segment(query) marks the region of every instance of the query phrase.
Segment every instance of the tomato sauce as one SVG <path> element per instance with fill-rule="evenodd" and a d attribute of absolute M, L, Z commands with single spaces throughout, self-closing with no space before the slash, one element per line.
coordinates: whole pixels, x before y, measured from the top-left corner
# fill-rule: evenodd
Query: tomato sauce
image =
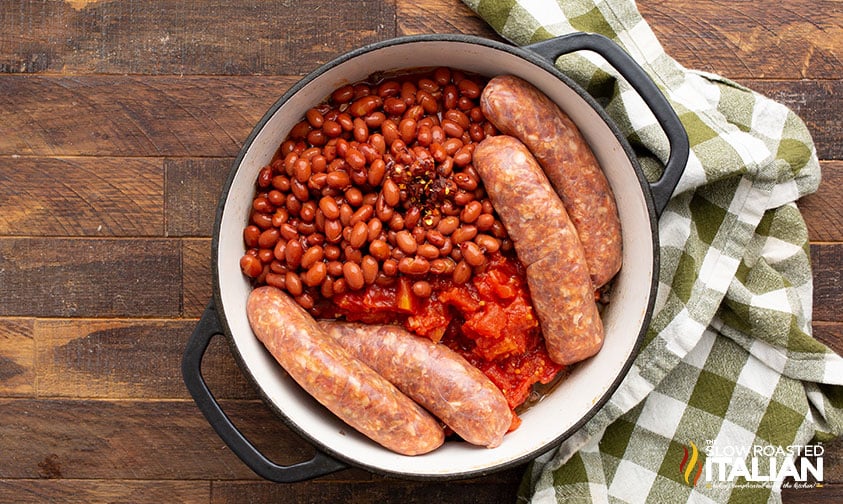
<path fill-rule="evenodd" d="M 379 324 L 395 323 L 418 335 L 446 345 L 457 352 L 482 371 L 500 388 L 513 411 L 527 401 L 535 384 L 549 384 L 565 367 L 555 363 L 547 355 L 538 320 L 532 307 L 523 266 L 510 254 L 494 253 L 484 270 L 473 275 L 470 281 L 458 284 L 446 278 L 431 279 L 433 294 L 423 299 L 412 292 L 410 279 L 402 276 L 389 285 L 372 284 L 363 289 L 335 295 L 317 308 L 319 316 Z M 513 430 L 521 422 L 514 415 Z"/>

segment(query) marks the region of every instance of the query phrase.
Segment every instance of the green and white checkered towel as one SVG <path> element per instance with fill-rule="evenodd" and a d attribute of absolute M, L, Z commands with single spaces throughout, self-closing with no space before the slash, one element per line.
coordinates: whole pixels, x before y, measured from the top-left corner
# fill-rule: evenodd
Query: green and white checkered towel
<path fill-rule="evenodd" d="M 519 500 L 540 503 L 563 502 L 779 502 L 782 481 L 766 481 L 787 475 L 799 485 L 805 474 L 821 481 L 822 444 L 843 433 L 843 359 L 811 337 L 812 287 L 807 230 L 794 201 L 817 188 L 821 176 L 813 142 L 803 122 L 784 106 L 724 78 L 685 68 L 668 56 L 632 0 L 462 0 L 504 37 L 519 46 L 574 31 L 599 33 L 613 39 L 638 61 L 669 99 L 687 130 L 692 148 L 687 168 L 659 223 L 662 261 L 656 310 L 642 350 L 621 387 L 591 421 L 558 448 L 535 461 L 523 482 Z M 648 176 L 656 178 L 668 154 L 666 138 L 639 97 L 600 57 L 585 53 L 561 57 L 555 64 L 600 101 L 633 145 Z M 814 455 L 806 464 L 791 452 Z"/>

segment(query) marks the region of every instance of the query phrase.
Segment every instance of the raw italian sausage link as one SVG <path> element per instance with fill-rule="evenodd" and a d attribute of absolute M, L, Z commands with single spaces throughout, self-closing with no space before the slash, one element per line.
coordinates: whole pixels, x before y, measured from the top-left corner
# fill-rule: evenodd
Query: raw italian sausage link
<path fill-rule="evenodd" d="M 513 415 L 503 394 L 482 372 L 445 345 L 411 334 L 399 326 L 387 325 L 382 326 L 328 321 L 323 321 L 319 324 L 346 349 L 436 416 L 467 442 L 491 448 L 500 445 L 511 424 Z"/>
<path fill-rule="evenodd" d="M 529 150 L 516 138 L 506 135 L 485 138 L 475 149 L 474 165 L 484 184 L 489 197 L 512 241 L 517 255 L 526 268 L 526 278 L 551 359 L 560 364 L 568 365 L 594 355 L 603 345 L 603 327 L 595 300 L 582 245 L 562 203 Z"/>
<path fill-rule="evenodd" d="M 373 370 L 355 358 L 324 331 L 313 318 L 290 297 L 277 288 L 265 286 L 253 290 L 248 298 L 247 309 L 250 324 L 255 334 L 279 363 L 302 388 L 349 425 L 390 450 L 407 455 L 417 455 L 432 451 L 444 443 L 444 432 L 438 421 Z"/>
<path fill-rule="evenodd" d="M 563 203 L 582 243 L 594 287 L 599 288 L 608 282 L 620 269 L 622 261 L 621 227 L 615 199 L 604 173 L 587 143 L 574 123 L 552 100 L 531 84 L 515 76 L 506 75 L 493 78 L 486 86 L 481 96 L 481 109 L 485 115 L 502 133 L 516 137 L 526 145 L 538 161 Z"/>

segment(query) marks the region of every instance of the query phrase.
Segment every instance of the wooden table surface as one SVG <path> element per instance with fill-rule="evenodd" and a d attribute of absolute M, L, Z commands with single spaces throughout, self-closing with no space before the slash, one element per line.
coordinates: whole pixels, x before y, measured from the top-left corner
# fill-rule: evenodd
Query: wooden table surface
<path fill-rule="evenodd" d="M 499 38 L 459 0 L 314 1 L 106 0 L 3 0 L 0 4 L 0 502 L 205 502 L 512 503 L 524 467 L 466 481 L 428 483 L 387 479 L 356 468 L 297 484 L 273 484 L 260 479 L 226 448 L 196 408 L 182 382 L 179 366 L 186 341 L 211 296 L 210 239 L 219 190 L 244 139 L 268 107 L 293 83 L 316 66 L 363 44 L 408 34 L 458 32 Z M 640 9 L 669 53 L 687 67 L 719 73 L 786 103 L 805 119 L 815 139 L 823 170 L 822 188 L 799 203 L 809 226 L 815 279 L 814 324 L 816 338 L 843 351 L 843 160 L 843 11 L 840 0 L 793 0 L 724 2 L 717 0 L 638 1 Z M 259 399 L 237 367 L 223 338 L 214 338 L 202 369 L 210 386 L 236 424 L 274 461 L 287 464 L 309 457 L 313 449 L 289 431 Z M 843 500 L 843 442 L 826 447 L 824 488 L 786 492 L 786 502 Z"/>

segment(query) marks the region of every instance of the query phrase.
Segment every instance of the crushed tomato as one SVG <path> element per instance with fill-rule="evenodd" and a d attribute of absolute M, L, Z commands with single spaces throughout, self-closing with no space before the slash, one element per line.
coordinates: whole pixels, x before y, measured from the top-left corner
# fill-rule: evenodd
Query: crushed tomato
<path fill-rule="evenodd" d="M 514 257 L 497 253 L 490 256 L 487 267 L 463 284 L 455 284 L 450 279 L 432 278 L 433 294 L 428 298 L 419 298 L 411 290 L 412 281 L 402 276 L 390 285 L 373 284 L 364 289 L 334 295 L 329 304 L 318 307 L 320 316 L 377 324 L 395 323 L 403 325 L 409 331 L 446 345 L 458 353 L 480 370 L 502 391 L 513 411 L 512 431 L 521 423 L 514 411 L 528 399 L 535 383 L 548 384 L 564 367 L 550 360 L 545 347 L 538 321 L 533 312 L 523 267 Z"/>

